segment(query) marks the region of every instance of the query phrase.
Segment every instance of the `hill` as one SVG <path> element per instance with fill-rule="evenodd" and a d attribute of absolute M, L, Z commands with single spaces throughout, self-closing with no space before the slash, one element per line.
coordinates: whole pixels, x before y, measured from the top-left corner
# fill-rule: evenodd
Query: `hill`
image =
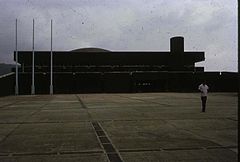
<path fill-rule="evenodd" d="M 14 64 L 10 64 L 0 63 L 0 75 L 2 75 L 12 72 L 12 68 L 16 67 L 15 66 Z"/>

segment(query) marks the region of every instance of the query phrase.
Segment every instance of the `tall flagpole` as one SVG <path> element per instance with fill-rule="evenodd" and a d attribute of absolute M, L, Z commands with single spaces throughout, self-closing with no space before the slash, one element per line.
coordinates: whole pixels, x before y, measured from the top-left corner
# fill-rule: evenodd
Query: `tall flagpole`
<path fill-rule="evenodd" d="M 50 68 L 50 93 L 52 96 L 53 92 L 53 59 L 52 44 L 52 19 L 51 22 L 51 52 L 50 56 L 51 54 L 50 58 L 51 56 L 50 65 L 51 63 Z"/>
<path fill-rule="evenodd" d="M 15 95 L 18 95 L 19 94 L 18 83 L 18 55 L 17 40 L 17 18 L 16 20 L 16 32 L 15 30 L 16 34 L 15 32 L 16 36 L 16 42 L 15 46 L 16 48 L 15 53 L 15 57 L 16 63 L 15 61 L 16 64 L 15 69 L 16 73 L 15 71 L 16 76 L 15 79 L 16 79 L 15 82 Z"/>
<path fill-rule="evenodd" d="M 35 90 L 34 75 L 34 67 L 35 65 L 34 60 L 35 62 L 34 53 L 34 18 L 33 21 L 33 37 L 32 52 L 32 79 L 31 94 L 34 95 L 35 94 Z"/>

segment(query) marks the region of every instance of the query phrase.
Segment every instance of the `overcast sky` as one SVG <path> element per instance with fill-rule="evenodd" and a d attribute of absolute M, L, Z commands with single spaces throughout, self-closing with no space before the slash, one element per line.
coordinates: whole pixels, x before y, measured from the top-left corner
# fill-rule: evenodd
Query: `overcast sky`
<path fill-rule="evenodd" d="M 204 51 L 206 60 L 204 62 L 195 64 L 198 66 L 204 66 L 206 71 L 237 71 L 237 1 L 233 0 L 0 0 L 0 62 L 9 63 L 13 63 L 13 52 L 15 48 L 15 19 L 18 18 L 18 46 L 19 50 L 32 50 L 32 19 L 35 18 L 35 50 L 50 50 L 50 20 L 53 19 L 53 50 L 70 50 L 78 48 L 91 47 L 97 47 L 115 51 L 169 51 L 169 42 L 171 37 L 176 36 L 183 36 L 185 40 L 185 51 Z"/>

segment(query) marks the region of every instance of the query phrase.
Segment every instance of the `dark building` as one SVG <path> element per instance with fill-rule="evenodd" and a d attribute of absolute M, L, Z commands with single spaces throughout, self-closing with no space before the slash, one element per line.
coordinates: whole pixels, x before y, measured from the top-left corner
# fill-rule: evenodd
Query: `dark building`
<path fill-rule="evenodd" d="M 190 92 L 197 91 L 197 87 L 204 78 L 208 83 L 212 91 L 237 91 L 237 73 L 204 72 L 204 67 L 195 67 L 196 62 L 205 61 L 204 52 L 198 52 L 184 51 L 184 37 L 174 37 L 170 39 L 170 52 L 117 52 L 96 48 L 86 48 L 69 51 L 53 51 L 53 85 L 54 93 L 97 93 L 120 92 L 164 92 L 168 91 L 181 92 Z M 35 51 L 35 82 L 36 94 L 49 94 L 50 78 L 50 51 Z M 32 51 L 18 51 L 18 63 L 22 66 L 19 69 L 19 94 L 30 94 L 31 90 L 32 76 Z M 226 86 L 221 86 L 228 81 L 232 83 Z"/>
<path fill-rule="evenodd" d="M 184 52 L 184 42 L 183 37 L 175 37 L 171 39 L 171 48 L 170 52 L 118 52 L 108 51 L 103 49 L 93 48 L 89 48 L 79 49 L 71 51 L 53 51 L 53 61 L 54 72 L 108 72 L 123 71 L 127 72 L 142 71 L 203 71 L 203 67 L 195 68 L 194 64 L 204 60 L 204 52 Z M 35 65 L 38 70 L 37 72 L 49 72 L 50 62 L 50 51 L 35 51 Z M 22 72 L 32 72 L 32 51 L 19 51 L 18 54 L 18 61 L 22 66 Z"/>

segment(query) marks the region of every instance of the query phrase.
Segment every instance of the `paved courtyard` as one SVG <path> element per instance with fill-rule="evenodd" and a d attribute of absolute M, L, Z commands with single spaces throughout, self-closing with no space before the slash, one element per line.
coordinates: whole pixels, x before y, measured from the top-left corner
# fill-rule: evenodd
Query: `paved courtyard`
<path fill-rule="evenodd" d="M 93 94 L 59 95 L 11 96 L 0 98 L 0 161 L 7 162 L 41 162 L 64 162 L 68 161 L 79 162 L 103 162 L 107 161 L 116 162 L 120 161 L 129 162 L 159 162 L 163 161 L 172 162 L 177 161 L 188 162 L 192 161 L 207 162 L 232 162 L 237 161 L 238 148 L 237 141 L 237 129 L 238 125 L 237 106 L 237 93 L 210 93 L 207 103 L 207 108 L 205 113 L 201 113 L 200 102 L 200 98 L 198 93 L 134 93 L 132 94 Z"/>

